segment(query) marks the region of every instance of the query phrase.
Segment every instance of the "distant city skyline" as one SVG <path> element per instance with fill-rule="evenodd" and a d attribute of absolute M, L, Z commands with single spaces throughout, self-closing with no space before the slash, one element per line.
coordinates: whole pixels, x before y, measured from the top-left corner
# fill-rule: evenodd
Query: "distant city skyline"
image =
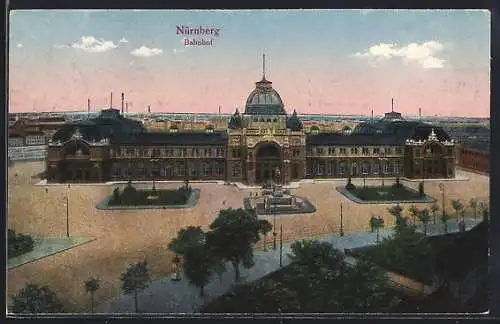
<path fill-rule="evenodd" d="M 280 94 L 288 112 L 295 110 L 300 114 L 328 114 L 370 115 L 372 110 L 376 116 L 391 110 L 391 97 L 395 100 L 394 109 L 407 116 L 417 116 L 421 107 L 423 116 L 489 117 L 490 113 L 490 14 L 486 11 L 443 10 L 413 11 L 392 10 L 188 11 L 47 11 L 13 11 L 10 15 L 9 56 L 9 112 L 87 110 L 87 99 L 91 100 L 92 111 L 109 108 L 111 91 L 115 108 L 120 108 L 120 95 L 123 91 L 131 112 L 147 112 L 149 104 L 153 113 L 191 112 L 196 113 L 217 113 L 220 105 L 223 114 L 233 113 L 236 108 L 243 112 L 246 98 L 262 75 L 262 54 L 266 53 L 266 77 Z"/>

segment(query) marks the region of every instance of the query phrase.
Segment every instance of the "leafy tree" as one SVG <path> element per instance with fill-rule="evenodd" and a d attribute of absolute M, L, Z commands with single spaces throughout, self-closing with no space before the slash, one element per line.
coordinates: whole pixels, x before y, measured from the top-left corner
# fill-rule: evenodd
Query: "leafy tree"
<path fill-rule="evenodd" d="M 384 225 L 384 220 L 381 218 L 376 216 L 372 216 L 370 219 L 370 227 L 372 232 L 374 232 L 376 230 L 377 235 L 376 240 L 377 243 L 379 243 L 379 229 L 383 227 Z"/>
<path fill-rule="evenodd" d="M 126 271 L 122 273 L 121 277 L 122 285 L 122 291 L 126 294 L 134 293 L 134 302 L 136 314 L 138 311 L 138 292 L 146 289 L 149 285 L 150 281 L 150 277 L 146 260 L 143 261 L 133 264 L 128 267 Z"/>
<path fill-rule="evenodd" d="M 259 234 L 268 229 L 270 225 L 267 220 L 259 220 L 256 214 L 252 213 L 240 208 L 236 209 L 229 208 L 220 211 L 218 217 L 214 220 L 210 226 L 211 231 L 207 233 L 206 240 L 215 256 L 232 264 L 235 270 L 235 281 L 240 280 L 240 264 L 247 268 L 253 266 L 253 245 L 259 241 Z"/>
<path fill-rule="evenodd" d="M 215 256 L 211 254 L 210 247 L 204 243 L 196 245 L 188 245 L 185 251 L 184 258 L 184 273 L 191 284 L 193 284 L 200 289 L 200 297 L 204 297 L 204 288 L 209 282 L 215 270 L 216 264 Z"/>
<path fill-rule="evenodd" d="M 399 205 L 395 205 L 389 208 L 388 207 L 388 212 L 392 215 L 397 218 L 402 216 L 403 208 L 398 204 Z"/>
<path fill-rule="evenodd" d="M 424 183 L 422 182 L 420 182 L 418 188 L 420 198 L 421 197 L 425 196 Z"/>
<path fill-rule="evenodd" d="M 419 211 L 418 210 L 416 206 L 415 205 L 411 205 L 408 210 L 411 216 L 412 216 L 414 226 L 416 223 L 416 218 Z"/>
<path fill-rule="evenodd" d="M 97 279 L 92 277 L 86 281 L 85 282 L 84 286 L 87 293 L 90 293 L 91 297 L 91 311 L 93 314 L 94 310 L 94 299 L 95 293 L 100 287 L 100 280 Z"/>
<path fill-rule="evenodd" d="M 349 176 L 347 182 L 346 186 L 345 187 L 346 190 L 351 191 L 349 190 L 354 190 L 356 188 L 354 184 L 352 182 L 351 176 Z"/>
<path fill-rule="evenodd" d="M 469 202 L 469 205 L 473 211 L 474 220 L 475 218 L 476 220 L 477 215 L 477 211 L 478 203 L 477 199 L 473 198 L 471 198 Z"/>
<path fill-rule="evenodd" d="M 462 200 L 452 200 L 452 208 L 456 211 L 457 219 L 459 218 L 459 213 L 464 207 L 462 202 L 460 201 Z"/>
<path fill-rule="evenodd" d="M 448 214 L 449 213 L 443 212 L 441 216 L 441 220 L 444 225 L 444 233 L 447 233 L 447 222 L 450 218 Z"/>
<path fill-rule="evenodd" d="M 55 293 L 47 286 L 41 286 L 30 283 L 20 290 L 16 296 L 12 297 L 13 306 L 12 307 L 12 312 L 17 313 L 29 313 L 33 314 L 48 313 L 62 313 L 63 308 Z"/>
<path fill-rule="evenodd" d="M 430 220 L 430 211 L 428 208 L 424 208 L 422 211 L 421 209 L 417 215 L 420 221 L 423 223 L 424 227 L 424 235 L 426 235 L 427 231 L 427 226 Z"/>
<path fill-rule="evenodd" d="M 201 228 L 202 227 L 187 226 L 189 227 L 183 228 L 180 230 L 175 238 L 169 243 L 168 248 L 171 252 L 172 251 L 178 255 L 184 255 L 186 248 L 190 245 L 198 245 L 202 244 L 205 240 L 205 234 Z"/>
<path fill-rule="evenodd" d="M 433 215 L 433 221 L 435 225 L 436 223 L 436 219 L 437 219 L 436 217 L 437 213 L 439 210 L 440 209 L 438 205 L 436 204 L 438 203 L 433 203 L 433 204 L 430 209 Z"/>

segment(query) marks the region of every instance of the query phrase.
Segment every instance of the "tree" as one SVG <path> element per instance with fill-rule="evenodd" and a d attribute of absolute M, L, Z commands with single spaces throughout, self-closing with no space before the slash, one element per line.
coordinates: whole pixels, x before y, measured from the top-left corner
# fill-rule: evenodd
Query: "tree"
<path fill-rule="evenodd" d="M 438 203 L 433 203 L 433 205 L 431 207 L 431 211 L 433 215 L 433 221 L 435 225 L 436 223 L 436 215 L 440 208 L 439 207 L 437 204 Z"/>
<path fill-rule="evenodd" d="M 418 210 L 416 206 L 415 205 L 411 205 L 408 210 L 411 216 L 412 216 L 414 226 L 416 223 L 416 218 L 419 211 Z"/>
<path fill-rule="evenodd" d="M 473 211 L 474 220 L 475 218 L 476 220 L 477 215 L 477 211 L 478 203 L 477 199 L 473 198 L 471 198 L 469 202 L 469 205 Z"/>
<path fill-rule="evenodd" d="M 183 228 L 180 230 L 175 238 L 169 243 L 168 248 L 171 252 L 172 251 L 178 255 L 184 255 L 185 251 L 189 245 L 199 245 L 205 242 L 205 234 L 201 228 L 202 227 L 187 226 L 189 227 Z"/>
<path fill-rule="evenodd" d="M 464 207 L 462 202 L 460 201 L 462 200 L 452 200 L 452 208 L 456 211 L 457 219 L 459 218 L 459 213 Z"/>
<path fill-rule="evenodd" d="M 447 222 L 450 218 L 448 214 L 449 213 L 443 212 L 441 216 L 441 221 L 443 222 L 444 226 L 444 233 L 447 233 Z"/>
<path fill-rule="evenodd" d="M 145 290 L 149 286 L 150 278 L 146 260 L 130 265 L 127 269 L 121 276 L 122 285 L 122 289 L 126 295 L 132 293 L 134 294 L 134 300 L 135 312 L 138 313 L 138 292 Z"/>
<path fill-rule="evenodd" d="M 427 225 L 430 220 L 430 210 L 427 208 L 422 209 L 424 210 L 419 211 L 418 215 L 417 215 L 420 221 L 423 223 L 424 227 L 424 235 L 426 235 L 427 231 Z"/>
<path fill-rule="evenodd" d="M 213 275 L 216 265 L 215 256 L 211 254 L 210 247 L 204 243 L 196 245 L 192 244 L 186 248 L 184 256 L 184 273 L 188 279 L 189 283 L 193 284 L 200 289 L 200 297 L 204 297 L 204 288 L 208 283 Z"/>
<path fill-rule="evenodd" d="M 221 210 L 216 218 L 210 226 L 211 231 L 206 234 L 206 243 L 210 246 L 212 253 L 219 258 L 228 262 L 231 262 L 235 270 L 235 281 L 240 280 L 240 273 L 239 268 L 240 264 L 247 268 L 253 266 L 253 245 L 259 241 L 259 235 L 271 226 L 267 220 L 259 220 L 256 214 L 240 208 L 236 209 L 229 208 Z"/>
<path fill-rule="evenodd" d="M 55 293 L 47 286 L 41 286 L 30 283 L 20 290 L 16 296 L 12 297 L 13 306 L 12 307 L 12 312 L 17 313 L 28 313 L 32 314 L 49 313 L 62 313 L 63 308 Z"/>
<path fill-rule="evenodd" d="M 422 182 L 420 182 L 418 187 L 419 195 L 420 197 L 424 197 L 425 196 L 424 183 Z"/>
<path fill-rule="evenodd" d="M 395 217 L 396 218 L 394 230 L 397 232 L 406 227 L 408 222 L 407 218 L 402 216 L 403 214 L 403 208 L 398 204 L 388 208 L 389 213 Z"/>
<path fill-rule="evenodd" d="M 373 233 L 376 229 L 376 234 L 377 234 L 376 238 L 376 242 L 379 243 L 379 229 L 383 227 L 384 226 L 384 222 L 382 218 L 379 217 L 381 216 L 372 216 L 370 220 L 370 224 L 371 230 Z"/>
<path fill-rule="evenodd" d="M 90 293 L 91 297 L 91 311 L 93 314 L 94 310 L 94 295 L 96 291 L 100 288 L 100 281 L 97 279 L 92 277 L 86 281 L 85 282 L 84 286 L 87 293 Z"/>

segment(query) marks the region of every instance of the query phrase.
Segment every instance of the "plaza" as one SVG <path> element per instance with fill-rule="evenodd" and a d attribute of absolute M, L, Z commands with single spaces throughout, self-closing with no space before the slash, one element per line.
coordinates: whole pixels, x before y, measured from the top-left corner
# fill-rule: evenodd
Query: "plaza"
<path fill-rule="evenodd" d="M 102 184 L 71 184 L 70 188 L 65 184 L 37 186 L 41 179 L 35 177 L 46 169 L 43 162 L 25 162 L 16 164 L 8 170 L 8 228 L 35 237 L 66 237 L 66 194 L 69 202 L 69 232 L 71 237 L 83 237 L 96 239 L 88 243 L 60 253 L 10 270 L 7 279 L 7 294 L 13 295 L 28 282 L 47 285 L 54 290 L 69 312 L 84 312 L 90 310 L 90 298 L 83 287 L 84 281 L 93 276 L 101 279 L 101 287 L 96 293 L 96 305 L 121 294 L 119 277 L 128 265 L 147 258 L 153 280 L 169 276 L 172 272 L 171 260 L 174 254 L 167 250 L 168 244 L 181 228 L 192 225 L 207 229 L 221 208 L 243 208 L 243 199 L 259 189 L 240 190 L 236 186 L 213 182 L 192 182 L 192 188 L 201 190 L 198 202 L 194 208 L 146 210 L 98 210 L 95 205 L 111 194 L 116 185 Z M 283 228 L 283 236 L 289 240 L 307 238 L 314 235 L 338 233 L 341 225 L 340 216 L 341 203 L 343 218 L 342 226 L 345 234 L 368 231 L 370 217 L 377 214 L 384 219 L 386 226 L 393 226 L 394 220 L 387 210 L 388 205 L 358 204 L 347 199 L 334 188 L 346 184 L 346 179 L 330 179 L 326 181 L 310 180 L 301 182 L 297 189 L 292 189 L 292 193 L 306 198 L 316 206 L 316 212 L 310 214 L 284 217 L 259 216 Z M 456 169 L 456 180 L 425 180 L 425 193 L 436 199 L 438 206 L 442 207 L 442 193 L 439 187 L 440 183 L 444 184 L 445 209 L 452 218 L 457 217 L 451 205 L 451 199 L 461 199 L 467 207 L 470 197 L 489 203 L 489 177 Z M 157 182 L 156 187 L 163 189 L 173 189 L 179 187 L 179 182 Z M 405 186 L 418 190 L 418 181 L 408 181 L 401 179 Z M 366 185 L 380 185 L 380 179 L 366 179 Z M 430 207 L 430 203 L 415 203 L 418 208 Z M 401 204 L 407 217 L 409 204 Z M 355 185 L 362 185 L 363 179 L 353 179 Z M 387 185 L 395 180 L 385 179 Z M 152 183 L 146 183 L 142 186 L 148 187 Z M 469 207 L 466 214 L 472 214 Z"/>

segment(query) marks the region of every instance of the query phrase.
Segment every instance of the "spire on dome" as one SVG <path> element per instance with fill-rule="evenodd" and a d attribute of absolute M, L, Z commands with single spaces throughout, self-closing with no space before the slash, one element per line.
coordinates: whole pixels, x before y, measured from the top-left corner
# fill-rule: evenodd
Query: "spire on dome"
<path fill-rule="evenodd" d="M 263 65 L 263 80 L 265 80 L 265 53 L 263 53 L 263 63 L 262 61 Z"/>

